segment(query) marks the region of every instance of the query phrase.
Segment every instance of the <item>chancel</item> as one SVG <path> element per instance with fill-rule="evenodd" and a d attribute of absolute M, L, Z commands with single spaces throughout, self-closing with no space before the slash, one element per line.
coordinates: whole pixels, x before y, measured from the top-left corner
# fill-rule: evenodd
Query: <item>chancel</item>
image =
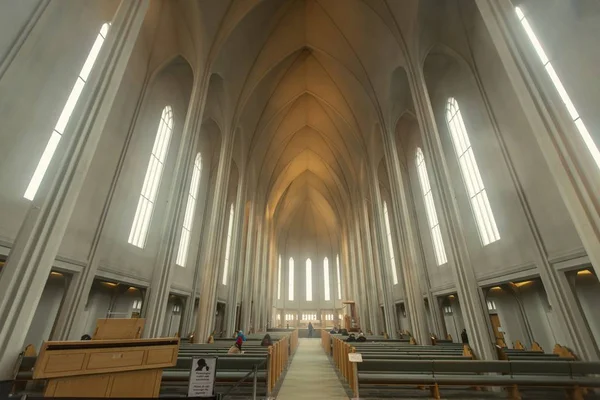
<path fill-rule="evenodd" d="M 600 385 L 600 105 L 600 0 L 0 0 L 0 396 L 136 396 L 187 397 L 191 369 L 201 359 L 216 363 L 214 398 L 339 399 L 343 398 L 488 397 L 594 398 Z M 134 327 L 133 331 L 107 338 L 97 331 L 104 326 Z M 81 382 L 98 382 L 94 391 Z M 71 365 L 84 377 L 76 381 Z"/>

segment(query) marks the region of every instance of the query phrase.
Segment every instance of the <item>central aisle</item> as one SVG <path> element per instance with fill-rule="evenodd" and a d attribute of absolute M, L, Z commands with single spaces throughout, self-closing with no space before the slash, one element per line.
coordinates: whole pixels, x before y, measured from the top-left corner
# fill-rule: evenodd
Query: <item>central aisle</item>
<path fill-rule="evenodd" d="M 322 399 L 347 400 L 348 398 L 342 384 L 338 378 L 335 371 L 328 358 L 321 347 L 321 339 L 299 339 L 299 345 L 277 396 L 278 400 L 312 399 L 310 400 Z"/>

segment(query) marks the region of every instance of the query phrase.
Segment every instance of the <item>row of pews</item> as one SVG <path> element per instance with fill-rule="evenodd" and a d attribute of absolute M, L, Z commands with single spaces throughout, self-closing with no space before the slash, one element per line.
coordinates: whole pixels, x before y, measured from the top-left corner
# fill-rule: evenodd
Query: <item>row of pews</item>
<path fill-rule="evenodd" d="M 235 343 L 234 339 L 222 339 L 210 344 L 192 344 L 184 340 L 180 342 L 175 366 L 163 368 L 160 383 L 159 396 L 165 398 L 187 397 L 192 362 L 194 357 L 217 357 L 216 384 L 215 391 L 219 394 L 228 393 L 237 396 L 249 396 L 253 394 L 255 377 L 257 385 L 256 395 L 267 399 L 279 381 L 287 365 L 290 357 L 298 347 L 298 331 L 270 333 L 273 346 L 261 346 L 262 334 L 248 335 L 247 340 L 243 345 L 243 354 L 228 354 L 229 348 Z M 17 360 L 14 371 L 13 395 L 41 396 L 47 388 L 48 382 L 38 379 L 34 380 L 34 371 L 38 357 L 33 346 L 27 346 Z"/>
<path fill-rule="evenodd" d="M 522 399 L 523 390 L 535 389 L 552 390 L 560 389 L 567 392 L 568 399 L 583 400 L 588 388 L 600 388 L 600 362 L 587 362 L 579 361 L 563 347 L 552 354 L 544 353 L 541 348 L 525 349 L 511 349 L 498 347 L 499 360 L 476 360 L 468 345 L 438 340 L 436 345 L 418 345 L 412 340 L 371 340 L 361 343 L 345 341 L 346 337 L 322 331 L 322 348 L 329 355 L 353 392 L 355 398 L 364 398 L 402 397 L 407 390 L 430 390 L 432 398 L 441 399 L 441 387 L 445 390 L 474 391 L 489 387 L 506 388 L 510 399 Z M 360 353 L 362 362 L 350 362 L 350 353 Z"/>
<path fill-rule="evenodd" d="M 247 335 L 247 340 L 243 345 L 243 354 L 227 354 L 229 349 L 234 343 L 234 339 L 216 339 L 214 343 L 208 344 L 193 344 L 182 342 L 180 346 L 177 363 L 174 367 L 163 369 L 160 397 L 186 397 L 193 357 L 217 357 L 216 392 L 221 394 L 230 393 L 239 396 L 248 396 L 252 393 L 254 382 L 254 373 L 256 369 L 257 397 L 268 398 L 278 382 L 288 364 L 289 357 L 294 353 L 298 345 L 298 331 L 289 332 L 269 332 L 274 345 L 267 347 L 261 346 L 262 334 Z"/>

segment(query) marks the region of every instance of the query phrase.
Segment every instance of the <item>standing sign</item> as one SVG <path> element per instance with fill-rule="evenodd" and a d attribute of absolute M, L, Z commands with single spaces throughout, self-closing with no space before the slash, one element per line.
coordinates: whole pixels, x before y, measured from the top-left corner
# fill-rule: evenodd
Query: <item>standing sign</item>
<path fill-rule="evenodd" d="M 217 357 L 194 357 L 193 356 L 188 389 L 188 397 L 195 397 L 206 398 L 214 396 L 214 387 L 217 361 Z"/>

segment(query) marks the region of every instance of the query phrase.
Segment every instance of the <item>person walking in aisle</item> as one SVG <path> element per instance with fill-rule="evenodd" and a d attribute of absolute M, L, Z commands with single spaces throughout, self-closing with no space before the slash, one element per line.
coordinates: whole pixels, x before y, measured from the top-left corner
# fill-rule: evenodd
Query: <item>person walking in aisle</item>
<path fill-rule="evenodd" d="M 313 333 L 314 329 L 312 324 L 313 323 L 309 322 L 308 327 L 308 337 L 311 338 L 313 337 Z"/>

